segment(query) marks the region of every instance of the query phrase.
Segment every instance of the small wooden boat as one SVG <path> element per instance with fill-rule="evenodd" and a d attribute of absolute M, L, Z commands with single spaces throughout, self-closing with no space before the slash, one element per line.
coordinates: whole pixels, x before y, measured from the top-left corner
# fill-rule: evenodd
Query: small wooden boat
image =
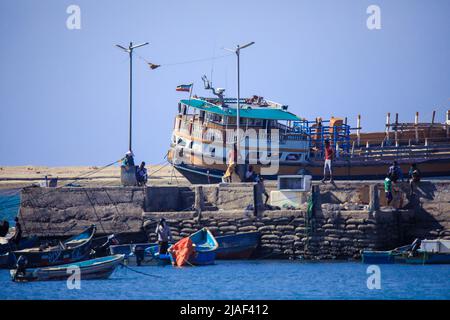
<path fill-rule="evenodd" d="M 220 236 L 216 237 L 217 242 L 219 246 L 216 252 L 216 259 L 249 259 L 259 244 L 260 238 L 260 232 L 247 232 L 245 233 L 232 235 Z"/>
<path fill-rule="evenodd" d="M 446 253 L 432 252 L 428 252 L 420 250 L 418 250 L 415 254 L 409 255 L 405 255 L 402 257 L 405 264 L 450 264 L 450 254 Z"/>
<path fill-rule="evenodd" d="M 34 237 L 30 237 L 24 238 L 20 240 L 18 250 L 21 250 L 33 247 L 38 245 L 39 241 L 38 237 L 32 236 Z M 12 248 L 14 248 L 14 245 L 11 245 L 10 240 L 11 242 L 11 237 L 0 237 L 0 254 L 5 254 L 11 251 Z"/>
<path fill-rule="evenodd" d="M 56 246 L 52 246 L 47 248 L 36 247 L 22 250 L 13 251 L 14 256 L 17 260 L 21 256 L 25 257 L 27 261 L 27 267 L 33 268 L 38 267 L 64 264 L 65 263 L 70 263 L 85 260 L 91 252 L 91 242 L 96 230 L 95 225 L 92 225 L 80 234 L 72 237 Z"/>
<path fill-rule="evenodd" d="M 26 270 L 24 274 L 17 274 L 17 270 L 10 270 L 10 274 L 13 281 L 42 281 L 63 280 L 67 280 L 69 276 L 73 274 L 69 268 L 78 267 L 80 271 L 80 280 L 103 279 L 108 279 L 118 265 L 123 261 L 125 255 L 113 255 L 82 261 L 56 266 L 47 267 L 30 269 Z"/>
<path fill-rule="evenodd" d="M 450 264 L 450 240 L 437 239 L 433 240 L 421 240 L 417 239 L 411 244 L 387 251 L 362 251 L 362 262 L 368 264 L 382 264 L 395 263 L 418 264 Z"/>
<path fill-rule="evenodd" d="M 392 250 L 382 251 L 363 250 L 361 255 L 363 263 L 368 264 L 387 264 L 400 263 L 403 258 L 403 253 L 411 251 L 412 245 L 406 245 Z"/>
<path fill-rule="evenodd" d="M 194 233 L 188 237 L 190 241 L 186 242 L 188 246 L 191 244 L 193 248 L 188 248 L 187 252 L 189 253 L 188 258 L 183 260 L 180 264 L 176 256 L 184 249 L 180 250 L 176 246 L 187 238 L 182 239 L 177 243 L 169 248 L 170 257 L 172 264 L 180 266 L 185 265 L 209 265 L 214 264 L 216 255 L 216 251 L 218 247 L 217 241 L 210 231 L 206 228 L 202 228 L 202 229 Z"/>
<path fill-rule="evenodd" d="M 420 243 L 420 248 L 407 253 L 403 253 L 402 258 L 403 262 L 409 264 L 450 264 L 450 240 L 439 239 L 429 240 L 424 239 Z"/>

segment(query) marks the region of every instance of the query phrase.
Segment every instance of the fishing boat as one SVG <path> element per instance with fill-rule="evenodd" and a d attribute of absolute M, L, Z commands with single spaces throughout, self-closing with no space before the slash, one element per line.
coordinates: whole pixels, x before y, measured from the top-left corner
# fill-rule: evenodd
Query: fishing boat
<path fill-rule="evenodd" d="M 183 239 L 170 247 L 168 251 L 169 252 L 171 261 L 173 265 L 181 266 L 186 265 L 210 265 L 214 264 L 218 245 L 217 241 L 208 228 L 202 228 L 202 229 Z"/>
<path fill-rule="evenodd" d="M 0 237 L 0 254 L 4 254 L 10 252 L 12 247 L 13 247 L 10 242 L 14 233 L 12 233 L 4 237 Z M 27 237 L 20 240 L 18 247 L 19 250 L 30 248 L 36 246 L 39 242 L 39 238 L 34 236 L 32 237 Z"/>
<path fill-rule="evenodd" d="M 8 269 L 13 267 L 15 260 L 15 256 L 11 252 L 12 249 L 16 247 L 16 245 L 12 245 L 8 242 L 11 240 L 3 237 L 0 241 L 1 245 L 0 246 L 0 269 Z M 37 246 L 40 242 L 38 237 L 28 237 L 30 238 L 25 238 L 20 241 L 18 248 L 21 250 Z"/>
<path fill-rule="evenodd" d="M 31 268 L 69 263 L 80 261 L 88 258 L 91 252 L 91 242 L 96 230 L 95 224 L 83 231 L 83 232 L 64 241 L 59 243 L 59 245 L 47 247 L 48 248 L 37 247 L 14 251 L 12 252 L 16 260 L 21 256 L 25 257 L 27 261 L 27 266 Z"/>
<path fill-rule="evenodd" d="M 124 259 L 124 255 L 112 255 L 110 256 L 102 257 L 78 262 L 74 262 L 62 265 L 38 268 L 30 269 L 26 270 L 24 274 L 18 274 L 16 269 L 10 270 L 10 274 L 13 281 L 40 281 L 63 280 L 67 280 L 70 275 L 72 274 L 71 269 L 75 268 L 79 268 L 80 272 L 80 280 L 105 279 L 109 278 L 116 268 Z"/>
<path fill-rule="evenodd" d="M 432 240 L 421 240 L 416 239 L 412 244 L 400 247 L 392 250 L 384 251 L 378 251 L 364 250 L 362 253 L 362 262 L 368 264 L 391 264 L 395 263 L 418 264 L 450 264 L 450 240 L 444 240 L 440 239 Z"/>
<path fill-rule="evenodd" d="M 387 114 L 385 131 L 362 133 L 361 116 L 358 116 L 356 126 L 350 126 L 347 117 L 332 117 L 327 120 L 319 117 L 312 121 L 300 117 L 288 111 L 288 106 L 256 96 L 239 100 L 223 96 L 224 89 L 213 89 L 208 82 L 204 89 L 211 89 L 217 97 L 199 97 L 195 95 L 179 101 L 177 114 L 175 118 L 168 158 L 169 162 L 192 183 L 219 183 L 227 168 L 229 152 L 236 144 L 238 157 L 237 176 L 244 181 L 245 166 L 252 164 L 254 171 L 267 179 L 277 179 L 278 175 L 288 175 L 309 174 L 314 179 L 322 179 L 324 160 L 324 146 L 327 139 L 334 150 L 333 171 L 334 179 L 348 180 L 355 179 L 385 179 L 387 168 L 396 160 L 404 173 L 408 172 L 411 163 L 416 163 L 423 177 L 448 176 L 450 172 L 450 110 L 446 113 L 446 123 L 435 123 L 435 111 L 430 123 L 421 123 L 417 112 L 414 122 L 406 123 L 399 122 L 397 113 L 393 122 Z M 237 108 L 239 104 L 239 123 L 237 123 Z"/>
<path fill-rule="evenodd" d="M 219 246 L 216 252 L 216 259 L 246 259 L 250 258 L 259 244 L 260 238 L 260 232 L 245 232 L 247 233 L 235 234 L 236 235 L 217 236 L 216 239 Z"/>
<path fill-rule="evenodd" d="M 409 264 L 450 264 L 450 240 L 437 239 L 433 240 L 425 240 L 427 239 L 421 241 L 420 246 L 418 250 L 408 253 L 403 253 L 402 257 L 402 262 Z"/>
<path fill-rule="evenodd" d="M 391 250 L 383 251 L 363 250 L 361 255 L 363 263 L 368 264 L 389 264 L 400 263 L 403 259 L 403 254 L 410 251 L 413 245 L 407 245 Z"/>

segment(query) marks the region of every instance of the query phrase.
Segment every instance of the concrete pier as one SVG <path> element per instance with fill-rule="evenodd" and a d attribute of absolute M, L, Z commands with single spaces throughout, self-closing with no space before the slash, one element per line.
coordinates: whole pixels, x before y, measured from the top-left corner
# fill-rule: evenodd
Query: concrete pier
<path fill-rule="evenodd" d="M 161 217 L 167 218 L 175 240 L 189 235 L 202 227 L 208 227 L 217 236 L 258 230 L 261 234 L 261 245 L 258 253 L 260 258 L 301 257 L 308 259 L 336 259 L 359 258 L 360 250 L 369 248 L 380 250 L 389 249 L 412 242 L 416 238 L 428 239 L 441 238 L 450 239 L 450 181 L 422 181 L 413 198 L 409 194 L 409 186 L 406 182 L 398 184 L 393 207 L 387 207 L 382 184 L 374 182 L 337 182 L 335 186 L 328 184 L 315 184 L 315 203 L 313 212 L 308 215 L 306 202 L 296 211 L 283 208 L 254 212 L 255 192 L 252 183 L 193 186 L 104 187 L 74 188 L 49 188 L 33 187 L 22 190 L 20 217 L 24 230 L 24 235 L 35 235 L 47 237 L 58 237 L 74 235 L 92 223 L 98 225 L 98 234 L 125 233 L 141 240 L 144 234 L 149 241 L 155 241 L 154 226 Z M 273 184 L 268 183 L 267 190 L 274 188 Z"/>

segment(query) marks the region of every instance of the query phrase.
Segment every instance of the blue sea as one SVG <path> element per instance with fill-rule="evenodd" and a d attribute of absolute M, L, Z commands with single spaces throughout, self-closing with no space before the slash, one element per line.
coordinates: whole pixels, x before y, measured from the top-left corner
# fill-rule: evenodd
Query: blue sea
<path fill-rule="evenodd" d="M 0 221 L 7 220 L 10 224 L 10 226 L 15 226 L 14 219 L 17 216 L 20 204 L 20 189 L 2 189 L 0 192 Z"/>
<path fill-rule="evenodd" d="M 218 261 L 211 266 L 176 268 L 169 266 L 133 267 L 141 273 L 119 266 L 109 280 L 81 280 L 81 288 L 69 290 L 65 281 L 53 282 L 13 283 L 10 279 L 8 270 L 0 270 L 0 299 L 173 299 L 356 299 L 450 299 L 450 269 L 448 265 L 419 266 L 405 265 L 380 265 L 380 289 L 368 289 L 367 282 L 369 275 L 367 271 L 368 265 L 356 262 L 307 263 L 298 261 L 276 260 L 266 260 L 262 261 Z"/>
<path fill-rule="evenodd" d="M 81 288 L 69 290 L 65 281 L 53 282 L 13 283 L 10 279 L 9 270 L 0 270 L 0 299 L 176 299 L 186 299 L 190 300 L 203 299 L 450 299 L 450 266 L 446 265 L 423 266 L 401 265 L 380 265 L 380 289 L 367 289 L 367 279 L 371 275 L 367 273 L 367 265 L 356 262 L 306 262 L 282 260 L 262 260 L 258 261 L 217 261 L 213 266 L 177 268 L 171 266 L 159 267 L 135 267 L 128 269 L 120 266 L 108 280 L 81 280 Z M 7 219 L 11 224 L 18 211 L 20 198 L 16 190 L 0 190 L 0 220 Z"/>

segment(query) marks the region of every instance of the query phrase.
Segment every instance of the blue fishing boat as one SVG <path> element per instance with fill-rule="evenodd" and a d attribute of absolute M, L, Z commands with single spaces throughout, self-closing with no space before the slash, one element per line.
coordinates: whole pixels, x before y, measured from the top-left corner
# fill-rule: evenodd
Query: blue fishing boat
<path fill-rule="evenodd" d="M 216 252 L 216 259 L 246 259 L 250 258 L 253 253 L 258 246 L 260 241 L 260 232 L 247 232 L 239 234 L 232 235 L 220 236 L 216 237 L 217 242 L 219 246 Z"/>
<path fill-rule="evenodd" d="M 407 252 L 412 249 L 412 245 L 407 245 L 405 246 L 399 247 L 392 250 L 382 251 L 363 250 L 361 255 L 363 263 L 368 264 L 387 264 L 400 263 L 403 258 L 403 253 Z"/>
<path fill-rule="evenodd" d="M 17 250 L 12 252 L 16 260 L 21 256 L 25 257 L 27 261 L 27 267 L 33 268 L 45 266 L 57 265 L 75 262 L 87 259 L 91 252 L 91 242 L 96 230 L 95 224 L 83 231 L 83 232 L 64 241 L 55 246 L 51 246 L 46 248 L 40 247 L 35 247 L 21 250 Z"/>
<path fill-rule="evenodd" d="M 410 255 L 405 255 L 403 258 L 404 263 L 409 264 L 450 264 L 450 254 L 448 253 L 430 252 L 419 250 L 414 254 Z"/>
<path fill-rule="evenodd" d="M 29 237 L 21 239 L 19 243 L 18 248 L 14 248 L 20 250 L 30 248 L 35 246 L 39 244 L 39 238 L 34 236 L 33 237 Z M 10 244 L 11 238 L 9 237 L 0 237 L 0 255 L 5 254 L 11 251 L 15 246 Z"/>
<path fill-rule="evenodd" d="M 404 263 L 411 264 L 450 264 L 450 240 L 439 239 L 429 240 L 424 240 L 420 241 L 420 247 L 416 250 L 411 250 L 411 252 L 405 253 L 401 256 Z"/>
<path fill-rule="evenodd" d="M 80 271 L 80 280 L 103 279 L 109 278 L 116 268 L 124 259 L 124 255 L 112 255 L 78 262 L 74 262 L 62 265 L 38 268 L 25 270 L 25 273 L 18 273 L 16 269 L 10 270 L 10 274 L 13 281 L 40 281 L 63 280 L 67 280 L 72 273 L 69 268 L 77 267 Z"/>
<path fill-rule="evenodd" d="M 202 229 L 194 233 L 188 237 L 191 241 L 193 246 L 193 252 L 189 257 L 187 261 L 187 265 L 209 265 L 214 264 L 218 245 L 217 241 L 210 231 L 206 228 L 202 228 Z M 176 264 L 176 259 L 173 253 L 173 248 L 177 246 L 177 243 L 169 248 L 169 252 L 172 253 L 170 256 L 172 264 Z"/>

